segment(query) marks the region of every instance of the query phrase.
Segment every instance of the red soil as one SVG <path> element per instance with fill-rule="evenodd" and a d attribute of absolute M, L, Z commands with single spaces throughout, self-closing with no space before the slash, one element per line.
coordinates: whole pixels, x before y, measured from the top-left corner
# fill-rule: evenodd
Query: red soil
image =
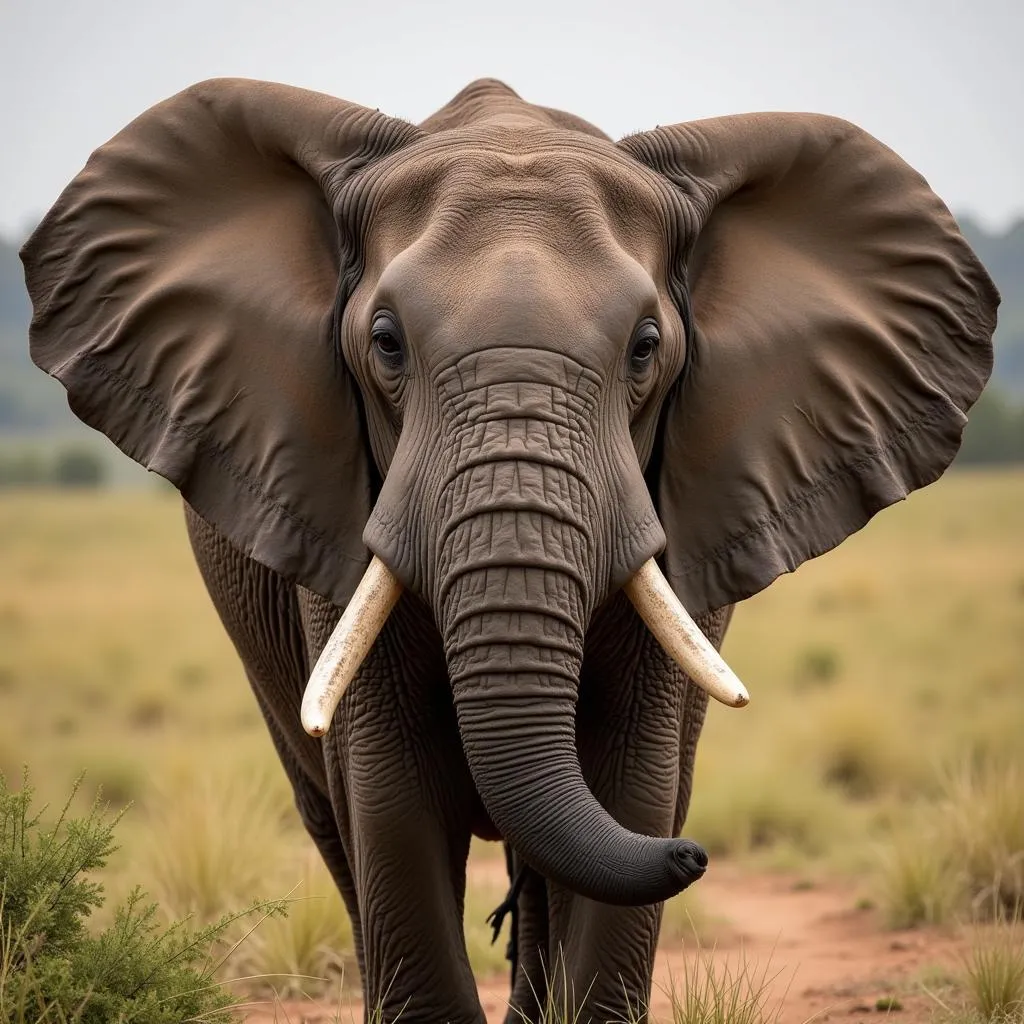
<path fill-rule="evenodd" d="M 733 865 L 717 865 L 699 885 L 701 906 L 725 922 L 714 948 L 700 954 L 733 971 L 745 962 L 757 977 L 766 971 L 771 983 L 770 1009 L 782 1001 L 780 1024 L 801 1024 L 810 1020 L 878 1021 L 885 1013 L 875 1008 L 881 998 L 897 998 L 901 1009 L 889 1011 L 900 1024 L 923 1024 L 933 1017 L 937 1005 L 919 986 L 927 969 L 956 967 L 964 942 L 954 932 L 931 929 L 897 933 L 884 928 L 876 910 L 858 909 L 856 890 L 848 884 L 829 882 L 809 887 L 794 876 L 751 873 Z M 254 1009 L 246 1018 L 248 1024 L 333 1024 L 338 1007 L 329 1001 L 279 1003 Z M 664 990 L 671 976 L 679 987 L 695 951 L 664 943 L 658 954 L 651 1011 L 655 1021 L 670 1021 L 668 998 Z M 499 978 L 480 983 L 480 996 L 490 1024 L 504 1020 L 507 979 Z M 500 860 L 475 862 L 470 868 L 491 883 L 505 870 Z M 360 1020 L 359 1006 L 341 1007 L 340 1021 Z"/>

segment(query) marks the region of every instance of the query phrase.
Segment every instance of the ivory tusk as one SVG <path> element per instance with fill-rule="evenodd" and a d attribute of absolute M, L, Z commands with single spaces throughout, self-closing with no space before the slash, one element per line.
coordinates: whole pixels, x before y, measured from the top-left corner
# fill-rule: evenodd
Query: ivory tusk
<path fill-rule="evenodd" d="M 322 736 L 328 731 L 335 711 L 347 688 L 353 679 L 401 594 L 402 585 L 382 561 L 374 556 L 313 669 L 304 693 L 301 708 L 301 722 L 306 732 L 313 736 Z"/>
<path fill-rule="evenodd" d="M 625 593 L 660 644 L 697 685 L 718 701 L 733 707 L 744 707 L 749 701 L 749 693 L 684 608 L 654 560 L 650 558 L 624 586 Z"/>

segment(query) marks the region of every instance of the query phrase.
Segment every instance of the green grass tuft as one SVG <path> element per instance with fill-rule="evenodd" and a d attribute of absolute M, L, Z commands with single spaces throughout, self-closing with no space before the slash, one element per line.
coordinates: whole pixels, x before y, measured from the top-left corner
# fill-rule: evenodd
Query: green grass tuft
<path fill-rule="evenodd" d="M 1024 923 L 1020 915 L 1008 918 L 999 913 L 996 924 L 974 925 L 970 949 L 963 955 L 961 971 L 954 974 L 943 973 L 922 986 L 942 1011 L 935 1017 L 937 1024 L 1024 1024 Z"/>
<path fill-rule="evenodd" d="M 919 926 L 944 924 L 954 917 L 962 901 L 963 877 L 956 865 L 950 860 L 947 850 L 926 831 L 909 832 L 882 848 L 879 885 L 879 902 L 890 927 L 899 929 Z"/>

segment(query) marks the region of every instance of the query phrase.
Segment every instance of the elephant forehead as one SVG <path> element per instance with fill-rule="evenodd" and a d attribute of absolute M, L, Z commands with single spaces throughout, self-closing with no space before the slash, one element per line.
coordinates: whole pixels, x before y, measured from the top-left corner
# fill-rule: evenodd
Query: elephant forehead
<path fill-rule="evenodd" d="M 383 264 L 427 234 L 440 251 L 469 258 L 482 250 L 511 238 L 547 244 L 578 262 L 589 263 L 611 248 L 622 248 L 655 275 L 663 262 L 666 189 L 658 177 L 612 144 L 573 132 L 532 126 L 489 126 L 443 133 L 411 147 L 384 163 L 371 185 L 375 193 L 367 240 Z"/>
<path fill-rule="evenodd" d="M 664 207 L 661 195 L 637 164 L 607 143 L 571 132 L 494 126 L 457 132 L 418 144 L 390 163 L 373 183 L 372 218 L 365 235 L 366 261 L 353 316 L 366 320 L 376 308 L 389 308 L 399 314 L 406 332 L 434 369 L 479 348 L 549 348 L 567 354 L 590 368 L 603 370 L 616 363 L 639 318 L 657 315 L 672 304 L 665 283 Z"/>
<path fill-rule="evenodd" d="M 399 255 L 382 273 L 367 308 L 389 307 L 398 313 L 412 341 L 431 339 L 431 356 L 437 368 L 485 348 L 506 372 L 513 370 L 523 379 L 523 349 L 546 350 L 595 371 L 618 353 L 642 317 L 659 315 L 659 292 L 651 278 L 634 259 L 618 247 L 609 247 L 583 264 L 551 246 L 502 239 L 467 256 L 458 252 L 438 250 L 429 234 Z"/>

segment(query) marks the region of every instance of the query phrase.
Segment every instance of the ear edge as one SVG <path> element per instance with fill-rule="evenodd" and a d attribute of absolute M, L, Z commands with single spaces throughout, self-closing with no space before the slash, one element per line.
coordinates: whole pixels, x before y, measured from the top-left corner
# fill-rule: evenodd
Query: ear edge
<path fill-rule="evenodd" d="M 878 147 L 915 179 L 919 201 L 925 191 L 932 202 L 913 213 L 940 228 L 950 275 L 958 281 L 951 304 L 959 321 L 948 340 L 961 351 L 949 360 L 952 369 L 940 383 L 925 377 L 922 390 L 932 395 L 926 404 L 919 394 L 917 415 L 902 424 L 902 430 L 818 475 L 813 484 L 777 509 L 770 509 L 692 560 L 685 556 L 680 524 L 663 514 L 670 541 L 665 554 L 666 575 L 688 608 L 695 613 L 727 606 L 761 591 L 780 575 L 833 548 L 882 509 L 937 479 L 953 460 L 959 448 L 967 411 L 981 393 L 993 366 L 991 342 L 999 296 L 993 282 L 961 234 L 951 214 L 919 175 L 876 139 L 850 122 L 821 115 L 738 115 L 673 126 L 626 137 L 618 146 L 675 185 L 681 196 L 690 236 L 694 242 L 718 208 L 751 182 L 736 170 L 742 161 L 715 163 L 715 141 L 698 138 L 702 128 L 716 134 L 752 126 L 763 136 L 779 118 L 791 129 L 815 136 L 792 159 L 818 158 L 841 145 Z M 753 152 L 755 187 L 784 176 L 791 164 L 784 164 L 781 172 Z M 686 136 L 694 161 L 678 159 L 678 135 Z M 659 514 L 662 510 L 664 480 L 659 488 Z"/>
<path fill-rule="evenodd" d="M 866 525 L 880 511 L 907 498 L 914 491 L 931 484 L 945 472 L 959 449 L 966 415 L 950 401 L 938 398 L 931 409 L 906 427 L 899 437 L 861 452 L 853 458 L 829 469 L 809 491 L 759 518 L 757 522 L 729 536 L 713 550 L 688 563 L 677 553 L 681 545 L 669 543 L 665 556 L 667 578 L 692 615 L 711 612 L 749 598 L 770 586 L 778 577 L 795 571 L 803 563 L 830 551 Z"/>
<path fill-rule="evenodd" d="M 310 590 L 343 607 L 370 560 L 370 552 L 359 543 L 342 546 L 313 524 L 266 492 L 262 485 L 233 460 L 229 451 L 195 427 L 174 418 L 159 397 L 154 396 L 92 356 L 84 353 L 51 370 L 41 366 L 67 389 L 70 408 L 82 422 L 104 434 L 124 455 L 171 483 L 191 506 L 202 505 L 203 519 L 218 530 L 233 547 L 286 578 L 301 581 Z M 109 402 L 96 396 L 113 394 L 120 398 L 116 418 L 111 419 Z"/>
<path fill-rule="evenodd" d="M 70 407 L 84 422 L 108 436 L 123 453 L 173 483 L 192 506 L 241 552 L 343 606 L 371 557 L 361 543 L 361 528 L 334 535 L 268 491 L 263 481 L 241 465 L 207 425 L 177 416 L 178 395 L 162 395 L 146 385 L 145 373 L 134 380 L 122 373 L 124 357 L 110 348 L 122 345 L 141 352 L 158 339 L 140 334 L 127 342 L 121 335 L 132 297 L 123 301 L 112 322 L 97 312 L 95 295 L 86 300 L 93 308 L 68 317 L 68 306 L 74 308 L 75 278 L 97 270 L 80 260 L 83 245 L 93 245 L 101 261 L 120 240 L 110 215 L 96 221 L 96 209 L 108 201 L 110 184 L 96 185 L 127 153 L 126 185 L 138 185 L 131 178 L 146 162 L 131 164 L 131 152 L 146 154 L 142 141 L 164 114 L 163 135 L 171 140 L 199 104 L 217 118 L 239 117 L 232 130 L 242 137 L 252 121 L 273 144 L 273 130 L 289 121 L 287 109 L 256 110 L 261 98 L 319 105 L 310 116 L 336 131 L 328 134 L 325 149 L 349 146 L 343 155 L 345 178 L 368 163 L 423 136 L 416 127 L 317 93 L 242 79 L 213 79 L 197 84 L 143 113 L 91 157 L 85 168 L 68 187 L 20 250 L 33 309 L 29 348 L 35 364 L 65 385 Z M 311 139 L 317 124 L 299 124 L 290 140 L 260 151 L 258 140 L 251 145 L 259 155 L 287 161 L 320 192 L 325 211 L 332 209 L 326 189 L 340 180 L 338 152 L 318 153 Z M 369 483 L 356 472 L 346 483 L 350 497 L 365 490 L 368 514 Z M 134 194 L 111 213 L 139 217 L 146 208 L 132 209 Z M 146 177 L 139 193 L 145 203 L 153 182 Z M 343 113 L 352 113 L 356 123 L 340 123 Z"/>

